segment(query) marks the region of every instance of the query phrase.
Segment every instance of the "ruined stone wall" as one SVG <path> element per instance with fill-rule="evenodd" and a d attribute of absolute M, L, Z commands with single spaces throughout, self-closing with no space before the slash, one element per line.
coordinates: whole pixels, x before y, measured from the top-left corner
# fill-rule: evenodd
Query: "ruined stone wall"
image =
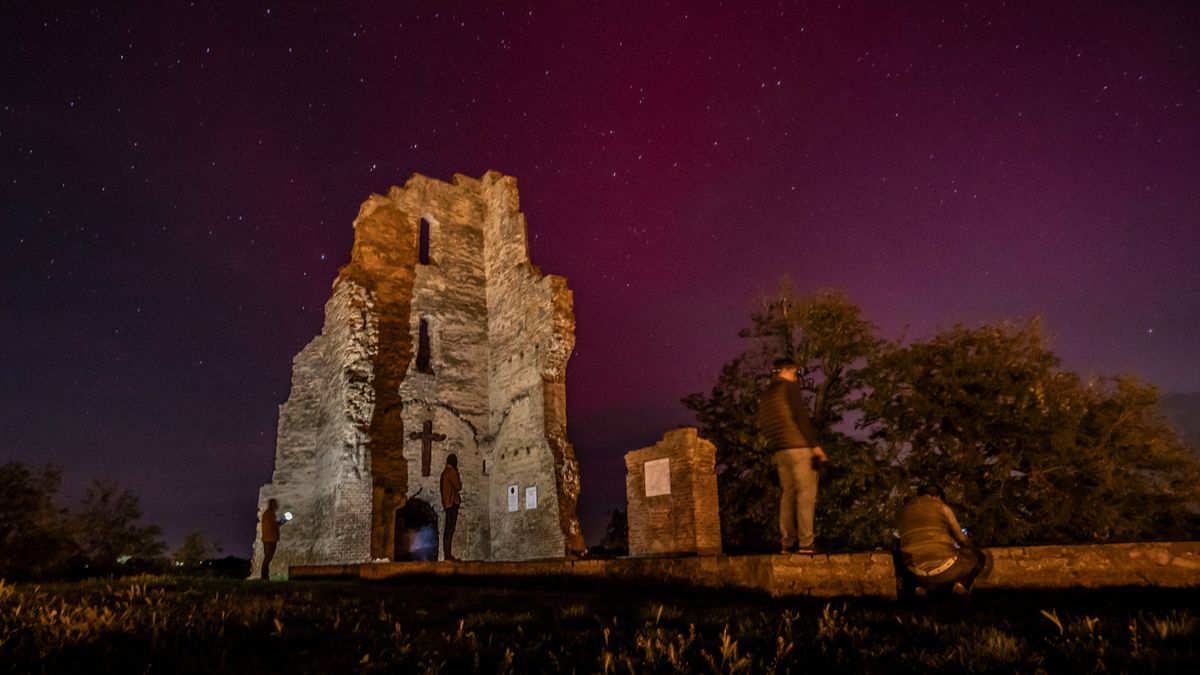
<path fill-rule="evenodd" d="M 575 510 L 580 487 L 577 461 L 566 434 L 565 403 L 565 370 L 574 342 L 574 320 L 571 294 L 563 278 L 544 275 L 529 261 L 525 217 L 520 213 L 515 179 L 490 172 L 481 179 L 485 215 L 484 228 L 490 366 L 488 443 L 485 452 L 490 491 L 492 558 L 503 560 L 548 558 L 583 552 L 584 546 Z"/>
<path fill-rule="evenodd" d="M 491 554 L 486 500 L 488 484 L 483 469 L 480 436 L 488 421 L 488 372 L 486 282 L 483 265 L 484 243 L 480 223 L 483 216 L 475 180 L 459 176 L 450 184 L 415 175 L 402 189 L 394 188 L 388 196 L 401 210 L 429 223 L 429 264 L 417 264 L 409 329 L 412 342 L 418 342 L 421 319 L 427 321 L 431 354 L 429 373 L 420 371 L 415 361 L 410 364 L 400 388 L 405 422 L 404 456 L 408 466 L 408 497 L 425 500 L 438 512 L 440 534 L 444 529 L 445 517 L 440 498 L 440 477 L 450 453 L 457 454 L 463 491 L 453 550 L 460 559 L 488 559 Z M 432 421 L 432 432 L 446 437 L 432 443 L 427 475 L 423 468 L 422 441 L 411 434 L 422 430 L 425 421 Z"/>
<path fill-rule="evenodd" d="M 260 490 L 260 512 L 272 496 L 280 502 L 280 513 L 291 510 L 295 519 L 283 526 L 274 569 L 284 569 L 297 561 L 351 562 L 385 557 L 392 524 L 386 515 L 394 511 L 393 502 L 405 494 L 405 469 L 401 452 L 403 433 L 398 387 L 412 353 L 408 327 L 415 242 L 410 241 L 415 224 L 383 197 L 375 196 L 364 203 L 354 224 L 356 235 L 350 263 L 343 267 L 333 285 L 332 298 L 326 303 L 323 330 L 294 360 L 292 392 L 280 410 L 275 467 L 271 483 Z M 255 538 L 254 565 L 261 559 L 261 543 Z"/>
<path fill-rule="evenodd" d="M 661 441 L 653 446 L 625 454 L 629 544 L 629 554 L 635 556 L 687 553 L 716 554 L 721 552 L 720 526 L 715 461 L 715 446 L 699 436 L 696 428 L 686 428 L 667 432 Z"/>
<path fill-rule="evenodd" d="M 396 512 L 409 499 L 422 499 L 437 511 L 440 531 L 445 522 L 439 494 L 439 478 L 449 452 L 457 454 L 464 487 L 454 553 L 465 559 L 520 559 L 561 556 L 584 548 L 574 509 L 580 483 L 565 424 L 565 367 L 574 343 L 570 292 L 562 278 L 545 276 L 529 263 L 523 216 L 518 212 L 515 180 L 490 172 L 479 180 L 457 175 L 450 184 L 415 175 L 401 188 L 368 198 L 359 211 L 350 263 L 341 269 L 326 309 L 323 331 L 296 357 L 290 398 L 280 409 L 275 474 L 260 492 L 261 505 L 274 496 L 296 518 L 283 528 L 276 569 L 295 564 L 353 562 L 394 557 Z M 417 367 L 421 320 L 429 327 L 429 368 Z M 430 260 L 419 264 L 421 221 L 428 222 Z M 506 488 L 519 484 L 521 508 L 509 513 Z M 428 421 L 434 436 L 427 463 L 420 434 Z M 537 502 L 526 502 L 526 487 L 537 488 Z M 255 565 L 261 557 L 261 544 L 255 539 Z"/>
<path fill-rule="evenodd" d="M 373 194 L 362 206 L 354 223 L 355 240 L 350 263 L 339 272 L 339 280 L 353 281 L 367 290 L 369 301 L 369 310 L 377 327 L 376 347 L 363 374 L 372 396 L 364 448 L 370 477 L 369 554 L 371 558 L 391 558 L 393 550 L 395 510 L 404 504 L 407 493 L 407 467 L 403 455 L 405 423 L 399 389 L 414 352 L 409 326 L 417 250 L 418 219 L 398 207 L 394 200 Z"/>
<path fill-rule="evenodd" d="M 352 281 L 340 278 L 326 307 L 326 319 L 322 334 L 313 340 L 294 360 L 292 392 L 287 402 L 280 407 L 276 463 L 272 483 L 260 490 L 260 513 L 272 497 L 279 502 L 279 513 L 292 512 L 295 518 L 283 527 L 273 570 L 284 570 L 288 565 L 328 561 L 354 562 L 367 559 L 370 543 L 370 485 L 367 432 L 373 409 L 373 398 L 368 375 L 376 347 L 377 332 L 368 291 Z M 256 536 L 254 556 L 255 570 L 261 557 L 261 544 Z"/>

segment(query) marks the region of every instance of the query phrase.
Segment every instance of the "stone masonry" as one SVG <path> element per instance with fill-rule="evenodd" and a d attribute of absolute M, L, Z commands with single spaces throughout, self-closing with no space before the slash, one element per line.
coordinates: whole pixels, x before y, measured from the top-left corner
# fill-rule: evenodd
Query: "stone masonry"
<path fill-rule="evenodd" d="M 291 570 L 295 579 L 357 578 L 374 580 L 401 577 L 491 577 L 495 583 L 507 584 L 515 577 L 590 579 L 589 589 L 606 580 L 627 584 L 646 584 L 657 588 L 665 584 L 762 592 L 775 597 L 805 596 L 816 597 L 857 596 L 896 597 L 898 589 L 893 554 L 885 551 L 873 552 L 643 558 L 487 563 L 427 563 L 301 567 Z M 1015 547 L 985 549 L 990 563 L 975 584 L 976 589 L 992 590 L 1096 588 L 1125 587 L 1200 588 L 1200 541 Z"/>
<path fill-rule="evenodd" d="M 1200 587 L 1200 542 L 1188 542 L 1146 542 L 1084 545 L 1052 545 L 988 548 L 988 565 L 975 583 L 975 588 L 1055 588 L 1072 587 L 1097 588 L 1118 586 Z"/>
<path fill-rule="evenodd" d="M 280 573 L 290 565 L 347 563 L 393 558 L 397 547 L 396 512 L 412 499 L 425 502 L 438 514 L 439 536 L 444 520 L 438 486 L 448 453 L 456 453 L 464 487 L 454 551 L 463 560 L 519 560 L 560 557 L 584 550 L 575 507 L 581 484 L 573 449 L 566 436 L 565 373 L 574 342 L 573 298 L 564 278 L 544 274 L 528 260 L 525 217 L 519 210 L 516 179 L 490 171 L 478 180 L 457 174 L 450 184 L 417 175 L 385 196 L 373 195 L 360 207 L 351 259 L 335 279 L 322 330 L 294 359 L 291 395 L 280 408 L 273 480 L 259 491 L 260 510 L 272 496 L 295 517 L 285 525 L 272 569 Z M 256 535 L 253 570 L 261 557 L 261 545 Z"/>
<path fill-rule="evenodd" d="M 684 428 L 669 432 L 656 445 L 625 454 L 630 556 L 694 553 L 709 555 L 721 553 L 721 542 L 714 445 L 699 436 L 696 428 Z"/>

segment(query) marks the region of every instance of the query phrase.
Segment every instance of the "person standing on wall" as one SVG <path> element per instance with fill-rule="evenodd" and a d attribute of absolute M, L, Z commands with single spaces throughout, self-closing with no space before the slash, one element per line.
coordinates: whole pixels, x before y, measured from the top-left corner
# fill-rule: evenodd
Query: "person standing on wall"
<path fill-rule="evenodd" d="M 447 456 L 446 465 L 440 477 L 440 488 L 442 503 L 446 517 L 443 538 L 443 545 L 444 559 L 448 561 L 455 561 L 460 560 L 452 554 L 452 542 L 455 530 L 460 506 L 462 502 L 461 496 L 462 482 L 457 468 L 458 462 L 456 454 L 451 453 Z"/>
<path fill-rule="evenodd" d="M 819 468 L 828 458 L 818 443 L 817 434 L 805 406 L 796 364 L 791 358 L 779 358 L 773 362 L 771 382 L 761 398 L 758 414 L 759 427 L 773 453 L 782 490 L 780 512 L 781 550 L 786 553 L 794 552 L 811 553 L 814 549 L 814 524 Z"/>
<path fill-rule="evenodd" d="M 270 498 L 266 508 L 262 513 L 260 518 L 261 530 L 261 537 L 263 549 L 263 555 L 260 573 L 262 579 L 269 579 L 269 566 L 275 554 L 280 537 L 280 526 L 279 517 L 277 512 L 278 504 L 276 499 Z"/>

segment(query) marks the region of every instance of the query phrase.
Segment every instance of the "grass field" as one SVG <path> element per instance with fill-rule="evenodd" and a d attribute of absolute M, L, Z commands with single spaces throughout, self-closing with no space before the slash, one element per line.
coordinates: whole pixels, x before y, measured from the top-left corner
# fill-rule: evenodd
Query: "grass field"
<path fill-rule="evenodd" d="M 15 672 L 255 672 L 259 673 L 424 672 L 736 673 L 741 672 L 1199 672 L 1200 632 L 1196 608 L 1200 591 L 1137 589 L 1044 594 L 978 594 L 966 605 L 954 602 L 910 604 L 866 599 L 774 601 L 763 598 L 672 589 L 533 587 L 507 588 L 503 579 L 468 586 L 424 581 L 402 585 L 343 582 L 262 582 L 152 577 L 37 586 L 0 584 L 0 670 Z"/>

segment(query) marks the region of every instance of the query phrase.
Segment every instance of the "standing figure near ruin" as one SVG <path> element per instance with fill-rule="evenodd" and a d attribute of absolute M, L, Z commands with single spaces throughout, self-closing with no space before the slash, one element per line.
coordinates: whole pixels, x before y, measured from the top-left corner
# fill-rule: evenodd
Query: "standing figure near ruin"
<path fill-rule="evenodd" d="M 277 511 L 278 504 L 276 499 L 272 498 L 268 501 L 267 508 L 261 513 L 261 537 L 263 549 L 263 555 L 260 573 L 262 579 L 269 579 L 269 565 L 274 556 L 280 537 L 280 524 Z"/>
<path fill-rule="evenodd" d="M 760 402 L 758 421 L 760 429 L 767 440 L 769 449 L 773 452 L 782 490 L 780 512 L 781 550 L 786 553 L 793 552 L 812 553 L 814 544 L 814 522 L 818 480 L 818 465 L 828 460 L 819 444 L 816 431 L 805 408 L 796 363 L 788 357 L 774 360 L 771 381 Z"/>
<path fill-rule="evenodd" d="M 899 533 L 901 557 L 906 570 L 916 579 L 915 592 L 919 596 L 942 587 L 950 586 L 955 594 L 964 595 L 968 593 L 974 580 L 983 569 L 985 559 L 982 552 L 971 544 L 949 506 L 944 502 L 941 488 L 935 485 L 925 485 L 918 489 L 918 495 L 904 506 L 898 515 L 896 527 Z"/>
<path fill-rule="evenodd" d="M 444 559 L 448 561 L 457 561 L 452 552 L 452 542 L 458 518 L 459 508 L 462 502 L 461 494 L 462 482 L 457 468 L 458 460 L 457 455 L 452 453 L 447 456 L 446 465 L 440 477 L 440 492 L 446 518 L 443 539 Z"/>

